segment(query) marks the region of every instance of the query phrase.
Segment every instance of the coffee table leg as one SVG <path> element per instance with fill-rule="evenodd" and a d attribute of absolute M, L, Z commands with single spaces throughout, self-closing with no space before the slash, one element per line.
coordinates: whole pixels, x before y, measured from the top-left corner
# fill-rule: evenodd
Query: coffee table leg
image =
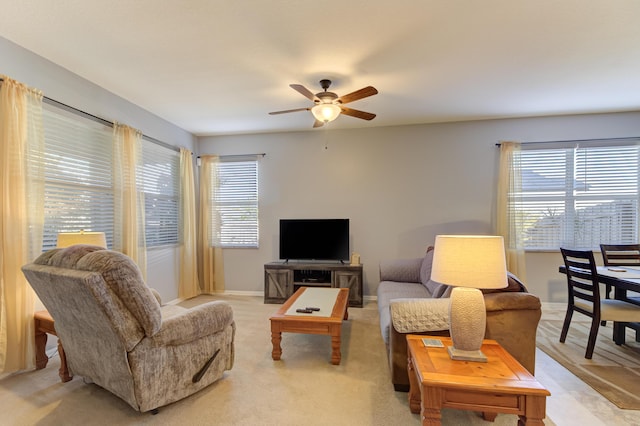
<path fill-rule="evenodd" d="M 341 360 L 341 323 L 340 325 L 331 327 L 331 346 L 332 348 L 331 361 L 333 365 L 339 365 Z"/>
<path fill-rule="evenodd" d="M 275 360 L 280 360 L 281 358 L 282 350 L 280 345 L 282 333 L 281 332 L 272 330 L 271 337 L 273 349 L 272 352 L 272 359 Z"/>

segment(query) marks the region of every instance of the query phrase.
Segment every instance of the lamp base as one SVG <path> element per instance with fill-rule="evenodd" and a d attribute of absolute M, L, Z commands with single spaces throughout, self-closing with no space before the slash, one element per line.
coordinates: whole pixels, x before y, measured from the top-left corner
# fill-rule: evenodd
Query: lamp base
<path fill-rule="evenodd" d="M 448 351 L 450 358 L 454 360 L 458 360 L 478 362 L 487 362 L 487 357 L 483 354 L 481 350 L 465 350 L 457 349 L 452 346 L 448 346 Z"/>
<path fill-rule="evenodd" d="M 457 287 L 452 290 L 450 300 L 450 333 L 453 345 L 448 347 L 450 358 L 456 360 L 461 360 L 481 362 L 487 362 L 486 356 L 480 351 L 484 337 L 486 325 L 486 312 L 483 294 L 476 288 Z"/>

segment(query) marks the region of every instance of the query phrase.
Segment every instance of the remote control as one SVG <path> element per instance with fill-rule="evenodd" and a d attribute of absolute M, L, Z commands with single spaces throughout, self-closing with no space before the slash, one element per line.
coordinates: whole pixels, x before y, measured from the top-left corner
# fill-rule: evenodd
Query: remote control
<path fill-rule="evenodd" d="M 304 309 L 308 310 L 313 311 L 320 311 L 320 308 L 314 307 L 307 307 Z"/>
<path fill-rule="evenodd" d="M 307 309 L 296 309 L 296 312 L 299 313 L 311 313 L 314 311 Z"/>

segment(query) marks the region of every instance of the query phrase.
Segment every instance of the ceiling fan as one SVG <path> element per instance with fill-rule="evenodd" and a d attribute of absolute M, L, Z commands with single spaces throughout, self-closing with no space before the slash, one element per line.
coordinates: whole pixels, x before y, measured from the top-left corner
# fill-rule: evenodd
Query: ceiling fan
<path fill-rule="evenodd" d="M 350 116 L 366 120 L 371 120 L 375 118 L 376 114 L 348 108 L 342 105 L 377 94 L 378 92 L 374 87 L 369 86 L 340 97 L 335 93 L 327 91 L 331 84 L 331 80 L 324 79 L 319 82 L 324 91 L 314 94 L 304 86 L 297 84 L 290 84 L 291 89 L 292 88 L 315 103 L 313 107 L 299 108 L 295 109 L 271 112 L 268 114 L 273 115 L 301 111 L 311 111 L 314 116 L 315 120 L 313 127 L 321 127 L 326 123 L 335 120 L 341 113 Z"/>

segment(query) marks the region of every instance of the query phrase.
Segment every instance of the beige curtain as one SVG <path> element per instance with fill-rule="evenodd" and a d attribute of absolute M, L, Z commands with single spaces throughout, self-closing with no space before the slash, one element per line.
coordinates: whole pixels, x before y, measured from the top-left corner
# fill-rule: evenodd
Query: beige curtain
<path fill-rule="evenodd" d="M 113 154 L 114 200 L 114 228 L 113 249 L 121 252 L 132 258 L 140 269 L 144 278 L 146 279 L 146 253 L 144 196 L 143 189 L 136 178 L 138 170 L 142 168 L 142 161 L 141 132 L 137 130 L 119 123 L 114 123 L 113 130 Z"/>
<path fill-rule="evenodd" d="M 200 293 L 197 268 L 196 211 L 195 187 L 192 152 L 181 147 L 180 152 L 180 207 L 179 219 L 180 245 L 180 278 L 178 294 L 180 298 L 192 298 Z"/>
<path fill-rule="evenodd" d="M 520 143 L 516 142 L 501 142 L 500 147 L 499 176 L 497 195 L 497 234 L 503 236 L 505 243 L 507 267 L 508 270 L 522 279 L 526 280 L 525 252 L 522 246 L 521 237 L 523 230 L 518 228 L 509 208 L 509 194 L 520 194 L 522 189 L 521 180 L 521 169 L 519 161 L 514 157 L 514 153 L 520 150 Z"/>
<path fill-rule="evenodd" d="M 33 368 L 35 363 L 33 315 L 36 297 L 21 271 L 21 266 L 33 261 L 42 250 L 43 227 L 44 179 L 42 164 L 38 160 L 43 158 L 44 138 L 42 127 L 42 93 L 2 75 L 4 81 L 0 82 L 0 268 L 0 377 L 16 371 Z"/>
<path fill-rule="evenodd" d="M 211 213 L 214 201 L 213 196 L 213 191 L 216 185 L 215 180 L 215 166 L 218 161 L 218 156 L 209 155 L 201 157 L 200 179 L 199 190 L 199 207 L 198 252 L 199 278 L 200 285 L 204 293 L 224 292 L 224 276 L 222 247 L 215 247 L 214 236 L 217 230 L 213 229 Z"/>

